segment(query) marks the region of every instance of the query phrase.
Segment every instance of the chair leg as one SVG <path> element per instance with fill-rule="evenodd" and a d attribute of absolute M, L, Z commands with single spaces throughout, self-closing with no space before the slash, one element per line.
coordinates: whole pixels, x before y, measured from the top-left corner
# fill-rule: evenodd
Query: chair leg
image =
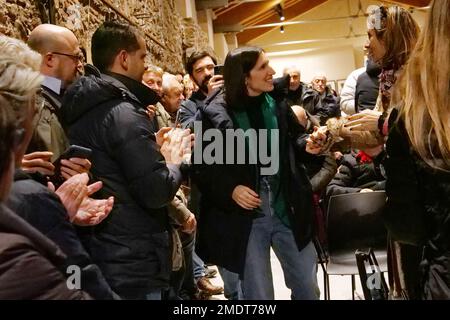
<path fill-rule="evenodd" d="M 327 293 L 327 277 L 326 273 L 323 274 L 324 288 L 324 300 L 328 300 Z"/>
<path fill-rule="evenodd" d="M 327 285 L 326 290 L 326 300 L 331 300 L 330 293 L 330 279 L 328 273 L 326 273 L 326 280 L 325 280 Z"/>
<path fill-rule="evenodd" d="M 352 288 L 352 300 L 355 300 L 355 291 L 356 290 L 355 286 L 356 288 L 355 283 L 355 275 L 352 274 L 351 276 Z"/>

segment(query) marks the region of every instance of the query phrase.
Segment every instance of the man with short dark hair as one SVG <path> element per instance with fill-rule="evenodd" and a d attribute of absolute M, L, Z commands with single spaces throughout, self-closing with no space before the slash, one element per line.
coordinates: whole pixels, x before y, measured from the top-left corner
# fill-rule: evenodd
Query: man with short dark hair
<path fill-rule="evenodd" d="M 91 148 L 93 164 L 92 171 L 94 178 L 103 181 L 104 187 L 99 196 L 107 197 L 113 194 L 117 201 L 108 219 L 87 234 L 87 243 L 93 259 L 100 267 L 110 285 L 123 299 L 167 299 L 171 269 L 172 271 L 170 229 L 166 205 L 172 200 L 182 181 L 180 166 L 183 158 L 190 150 L 190 145 L 185 149 L 180 148 L 190 137 L 188 131 L 174 130 L 170 133 L 164 129 L 155 134 L 154 122 L 150 120 L 145 111 L 147 105 L 157 103 L 156 94 L 141 82 L 145 68 L 146 46 L 143 36 L 133 26 L 115 22 L 106 22 L 95 31 L 92 40 L 92 59 L 99 71 L 88 76 L 82 77 L 68 90 L 63 101 L 62 116 L 67 127 L 70 142 Z"/>
<path fill-rule="evenodd" d="M 182 103 L 179 113 L 179 119 L 183 128 L 191 128 L 195 119 L 198 107 L 203 104 L 207 97 L 214 91 L 223 85 L 223 75 L 214 75 L 214 68 L 217 63 L 216 59 L 212 54 L 207 51 L 196 51 L 189 57 L 186 63 L 186 69 L 192 80 L 199 88 L 191 97 Z"/>

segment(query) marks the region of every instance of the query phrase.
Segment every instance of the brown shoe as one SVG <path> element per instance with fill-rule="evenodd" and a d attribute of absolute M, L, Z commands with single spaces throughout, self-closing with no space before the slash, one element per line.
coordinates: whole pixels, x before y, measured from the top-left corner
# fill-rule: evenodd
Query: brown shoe
<path fill-rule="evenodd" d="M 210 282 L 208 278 L 204 277 L 202 277 L 198 279 L 197 284 L 198 288 L 202 291 L 208 294 L 213 295 L 218 295 L 223 293 L 223 287 L 219 286 L 215 286 Z"/>

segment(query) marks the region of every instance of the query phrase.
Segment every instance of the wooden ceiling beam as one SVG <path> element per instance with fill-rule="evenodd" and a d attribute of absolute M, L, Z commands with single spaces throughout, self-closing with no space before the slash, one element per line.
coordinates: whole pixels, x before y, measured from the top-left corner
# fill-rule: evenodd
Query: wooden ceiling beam
<path fill-rule="evenodd" d="M 242 3 L 235 7 L 231 10 L 227 11 L 222 14 L 218 15 L 214 22 L 215 25 L 227 25 L 238 24 L 247 19 L 251 17 L 256 16 L 262 13 L 270 10 L 277 4 L 281 2 L 281 0 L 269 0 L 271 1 L 251 2 L 246 2 Z"/>
<path fill-rule="evenodd" d="M 329 0 L 303 0 L 289 7 L 289 10 L 284 10 L 284 14 L 287 22 L 288 21 L 300 15 L 303 14 L 321 4 Z M 238 44 L 245 44 L 257 37 L 275 28 L 271 27 L 266 28 L 250 29 L 237 34 Z M 275 22 L 279 22 L 278 16 L 274 12 L 271 16 L 259 22 L 261 24 L 271 23 Z"/>
<path fill-rule="evenodd" d="M 428 6 L 431 2 L 431 0 L 395 0 L 391 2 L 393 2 L 414 7 L 424 7 Z M 438 1 L 440 0 L 436 0 Z"/>

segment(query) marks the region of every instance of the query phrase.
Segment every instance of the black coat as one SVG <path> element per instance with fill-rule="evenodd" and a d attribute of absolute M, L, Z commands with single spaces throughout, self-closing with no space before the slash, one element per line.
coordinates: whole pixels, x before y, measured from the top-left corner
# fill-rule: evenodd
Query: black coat
<path fill-rule="evenodd" d="M 387 227 L 394 239 L 400 242 L 416 245 L 425 248 L 422 262 L 420 264 L 423 275 L 423 281 L 421 281 L 424 299 L 450 299 L 450 173 L 434 170 L 423 162 L 411 148 L 403 123 L 399 121 L 390 131 L 387 143 L 387 152 L 388 156 L 385 162 L 387 178 L 386 189 L 388 197 L 387 208 L 384 217 Z M 396 112 L 391 113 L 391 120 Z"/>
<path fill-rule="evenodd" d="M 57 195 L 49 190 L 48 188 L 33 180 L 26 174 L 18 169 L 15 174 L 14 181 L 8 201 L 8 206 L 26 221 L 60 247 L 67 257 L 63 265 L 62 270 L 66 270 L 69 266 L 74 265 L 80 267 L 81 271 L 81 289 L 87 292 L 95 299 L 113 299 L 118 298 L 106 281 L 97 265 L 93 264 L 89 255 L 83 247 L 74 227 L 69 220 L 67 212 Z"/>
<path fill-rule="evenodd" d="M 333 92 L 327 87 L 324 95 L 319 94 L 319 92 L 311 88 L 305 90 L 303 97 L 303 106 L 306 111 L 311 115 L 318 117 L 321 125 L 325 125 L 326 121 L 330 118 L 337 117 L 341 117 L 340 102 L 339 97 L 335 96 Z"/>
<path fill-rule="evenodd" d="M 360 163 L 355 154 L 351 153 L 349 154 L 345 154 L 337 173 L 327 187 L 326 191 L 327 201 L 331 196 L 335 195 L 360 192 L 364 188 L 375 190 L 385 190 L 385 178 L 382 173 L 380 163 L 384 156 L 384 153 L 380 154 L 373 162 L 367 163 Z"/>
<path fill-rule="evenodd" d="M 196 252 L 206 261 L 216 264 L 236 273 L 242 273 L 244 267 L 247 245 L 254 214 L 238 206 L 232 198 L 232 192 L 237 185 L 244 185 L 254 190 L 258 190 L 259 174 L 257 165 L 217 164 L 207 165 L 194 163 L 194 179 L 202 193 L 200 215 L 198 222 L 198 238 Z M 280 150 L 286 150 L 280 157 L 281 165 L 284 169 L 282 177 L 284 193 L 287 197 L 288 214 L 299 251 L 310 242 L 313 233 L 312 222 L 313 215 L 312 206 L 312 190 L 304 167 L 300 161 L 302 157 L 309 157 L 304 151 L 305 142 L 301 126 L 297 125 L 293 114 L 283 100 L 278 102 L 277 111 L 278 125 L 280 129 Z M 203 129 L 212 127 L 222 130 L 236 128 L 227 111 L 223 93 L 219 92 L 207 100 L 202 110 Z"/>
<path fill-rule="evenodd" d="M 367 64 L 366 71 L 359 76 L 356 83 L 355 92 L 355 108 L 357 113 L 366 109 L 370 109 L 371 111 L 375 107 L 379 92 L 379 75 L 381 72 L 380 66 L 370 60 L 369 60 Z"/>
<path fill-rule="evenodd" d="M 66 257 L 60 248 L 12 211 L 0 203 L 0 300 L 8 299 L 23 300 L 37 299 L 48 300 L 91 299 L 88 294 L 80 290 L 73 290 L 68 288 L 64 266 Z"/>
<path fill-rule="evenodd" d="M 169 226 L 166 206 L 173 198 L 180 185 L 182 178 L 179 167 L 166 164 L 154 137 L 155 128 L 145 112 L 145 108 L 151 101 L 146 101 L 146 89 L 138 82 L 122 76 L 92 75 L 79 79 L 65 94 L 61 111 L 62 119 L 65 126 L 71 143 L 91 148 L 93 152 L 91 158 L 92 165 L 91 172 L 95 179 L 104 182 L 98 196 L 102 198 L 115 196 L 115 204 L 108 218 L 99 225 L 91 229 L 87 244 L 92 258 L 100 267 L 111 287 L 122 297 L 133 299 L 142 299 L 151 290 L 156 290 L 168 287 L 171 268 L 170 255 Z"/>

